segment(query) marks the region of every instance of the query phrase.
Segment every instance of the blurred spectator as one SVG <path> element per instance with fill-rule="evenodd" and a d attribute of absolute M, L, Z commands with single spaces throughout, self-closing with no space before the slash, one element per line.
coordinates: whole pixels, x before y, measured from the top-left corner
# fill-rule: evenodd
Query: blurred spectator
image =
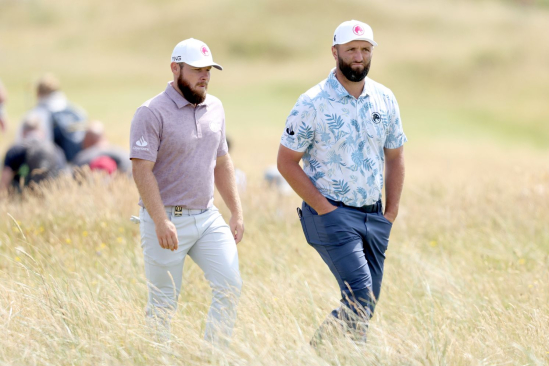
<path fill-rule="evenodd" d="M 0 132 L 2 132 L 6 130 L 7 126 L 7 122 L 5 113 L 4 108 L 7 97 L 7 93 L 0 79 Z"/>
<path fill-rule="evenodd" d="M 89 165 L 91 171 L 101 171 L 107 173 L 108 175 L 112 175 L 116 170 L 117 172 L 117 165 L 115 161 L 111 158 L 108 156 L 99 156 L 91 161 Z"/>
<path fill-rule="evenodd" d="M 92 121 L 86 131 L 82 144 L 82 149 L 73 159 L 72 164 L 79 167 L 86 166 L 90 166 L 90 170 L 99 169 L 106 171 L 111 175 L 114 169 L 122 173 L 131 174 L 131 163 L 128 152 L 121 148 L 110 144 L 105 135 L 104 131 L 104 127 L 102 123 L 98 121 Z"/>
<path fill-rule="evenodd" d="M 240 193 L 242 193 L 246 191 L 247 184 L 247 180 L 246 175 L 243 171 L 239 169 L 235 166 L 234 169 L 236 184 L 238 189 Z M 230 153 L 232 144 L 231 140 L 227 137 L 226 139 L 229 153 Z"/>
<path fill-rule="evenodd" d="M 71 104 L 60 90 L 60 84 L 57 78 L 51 74 L 45 74 L 38 82 L 36 87 L 37 97 L 37 105 L 28 113 L 34 116 L 38 116 L 40 122 L 41 128 L 44 132 L 44 138 L 60 146 L 64 153 L 67 161 L 71 161 L 74 157 L 81 149 L 82 140 L 84 139 L 86 117 L 84 112 Z M 19 141 L 22 136 L 21 130 L 19 136 Z"/>
<path fill-rule="evenodd" d="M 265 181 L 267 182 L 269 187 L 277 190 L 280 194 L 287 195 L 291 194 L 293 191 L 291 187 L 283 177 L 280 173 L 275 165 L 269 167 L 265 170 L 264 177 Z"/>
<path fill-rule="evenodd" d="M 11 186 L 19 191 L 33 183 L 37 184 L 46 179 L 53 178 L 57 176 L 66 166 L 66 161 L 63 151 L 57 146 L 49 141 L 45 140 L 45 134 L 39 117 L 30 115 L 23 123 L 22 128 L 22 139 L 20 143 L 17 143 L 7 151 L 4 161 L 4 166 L 0 182 L 0 191 L 5 191 Z"/>

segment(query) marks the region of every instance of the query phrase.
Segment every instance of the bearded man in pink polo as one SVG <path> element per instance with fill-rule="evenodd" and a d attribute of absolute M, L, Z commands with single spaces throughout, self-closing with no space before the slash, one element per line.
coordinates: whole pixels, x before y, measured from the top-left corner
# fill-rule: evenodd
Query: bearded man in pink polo
<path fill-rule="evenodd" d="M 243 214 L 235 182 L 234 167 L 228 152 L 225 134 L 225 118 L 223 106 L 219 99 L 207 93 L 212 67 L 222 70 L 221 66 L 213 62 L 210 48 L 201 41 L 191 38 L 178 43 L 172 53 L 171 68 L 173 78 L 162 93 L 147 101 L 137 109 L 131 125 L 130 143 L 133 175 L 140 195 L 140 232 L 149 292 L 147 310 L 150 321 L 165 339 L 169 332 L 169 323 L 176 309 L 182 282 L 183 265 L 187 254 L 200 266 L 211 286 L 213 297 L 206 324 L 205 338 L 215 344 L 226 343 L 231 334 L 236 316 L 236 308 L 242 284 L 239 269 L 237 245 L 241 240 L 244 232 Z M 232 214 L 228 226 L 213 203 L 214 183 Z"/>

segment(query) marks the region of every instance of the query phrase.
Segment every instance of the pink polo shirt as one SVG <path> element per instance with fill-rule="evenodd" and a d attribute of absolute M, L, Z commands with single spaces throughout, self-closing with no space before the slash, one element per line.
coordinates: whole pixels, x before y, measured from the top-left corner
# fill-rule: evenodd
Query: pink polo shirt
<path fill-rule="evenodd" d="M 206 209 L 213 205 L 214 181 L 214 170 L 217 158 L 226 154 L 228 150 L 225 134 L 225 116 L 222 104 L 218 98 L 208 94 L 204 102 L 195 107 L 173 88 L 170 81 L 164 92 L 147 101 L 137 109 L 131 124 L 130 139 L 130 157 L 155 162 L 153 173 L 157 180 L 162 201 L 165 206 L 183 206 L 190 209 Z M 143 206 L 142 199 L 138 203 Z"/>

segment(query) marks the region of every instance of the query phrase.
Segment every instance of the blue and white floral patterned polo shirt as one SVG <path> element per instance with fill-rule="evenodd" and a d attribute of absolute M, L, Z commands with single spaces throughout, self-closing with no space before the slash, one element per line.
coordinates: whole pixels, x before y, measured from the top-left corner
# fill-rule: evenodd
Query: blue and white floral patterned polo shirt
<path fill-rule="evenodd" d="M 407 140 L 403 131 L 398 104 L 394 95 L 389 89 L 366 77 L 363 92 L 357 99 L 350 95 L 337 79 L 334 68 L 326 79 L 300 96 L 286 121 L 286 128 L 281 139 L 281 144 L 294 151 L 303 152 L 303 169 L 319 191 L 326 197 L 356 207 L 373 204 L 381 199 L 383 184 L 384 158 L 384 148 L 395 149 L 403 145 Z"/>

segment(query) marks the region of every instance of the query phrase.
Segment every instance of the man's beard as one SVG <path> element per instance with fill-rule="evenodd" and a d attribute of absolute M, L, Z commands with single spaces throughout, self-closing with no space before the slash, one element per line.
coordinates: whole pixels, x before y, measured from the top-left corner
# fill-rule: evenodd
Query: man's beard
<path fill-rule="evenodd" d="M 182 78 L 182 74 L 178 79 L 178 87 L 187 101 L 192 104 L 198 104 L 203 103 L 205 99 L 207 94 L 205 89 L 203 92 L 198 92 L 193 90 L 188 82 Z M 207 85 L 206 88 L 207 90 Z"/>
<path fill-rule="evenodd" d="M 355 71 L 351 66 L 351 64 L 347 64 L 338 56 L 338 66 L 340 70 L 347 79 L 352 82 L 360 82 L 368 75 L 371 63 L 371 59 L 365 67 L 360 71 Z"/>

